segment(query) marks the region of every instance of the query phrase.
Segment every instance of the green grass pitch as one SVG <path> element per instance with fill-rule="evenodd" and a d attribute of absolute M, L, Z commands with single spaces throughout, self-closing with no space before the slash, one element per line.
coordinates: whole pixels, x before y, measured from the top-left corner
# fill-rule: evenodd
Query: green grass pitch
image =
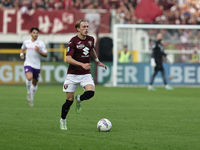
<path fill-rule="evenodd" d="M 100 86 L 96 86 L 96 91 L 95 96 L 90 100 L 82 102 L 82 111 L 79 115 L 75 113 L 75 102 L 72 106 L 67 118 L 68 131 L 63 131 L 59 129 L 59 124 L 61 107 L 65 100 L 65 94 L 62 90 L 62 85 L 39 85 L 35 96 L 34 107 L 29 107 L 26 97 L 26 89 L 25 85 L 0 85 L 0 149 L 3 150 L 106 150 L 170 150 L 200 150 L 200 95 L 199 88 L 176 88 L 172 91 L 166 91 L 162 86 L 156 91 L 147 91 L 147 88 L 111 88 Z M 111 121 L 113 126 L 110 132 L 99 132 L 97 129 L 97 122 L 102 118 L 107 118 Z M 76 94 L 80 94 L 84 91 L 79 87 Z"/>

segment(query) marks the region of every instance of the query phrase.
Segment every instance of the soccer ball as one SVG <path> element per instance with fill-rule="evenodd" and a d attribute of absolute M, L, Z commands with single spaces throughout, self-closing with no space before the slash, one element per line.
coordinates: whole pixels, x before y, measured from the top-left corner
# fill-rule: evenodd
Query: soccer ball
<path fill-rule="evenodd" d="M 106 132 L 111 130 L 112 126 L 111 122 L 107 119 L 106 118 L 102 118 L 104 119 L 99 120 L 97 124 L 97 128 L 99 131 Z"/>

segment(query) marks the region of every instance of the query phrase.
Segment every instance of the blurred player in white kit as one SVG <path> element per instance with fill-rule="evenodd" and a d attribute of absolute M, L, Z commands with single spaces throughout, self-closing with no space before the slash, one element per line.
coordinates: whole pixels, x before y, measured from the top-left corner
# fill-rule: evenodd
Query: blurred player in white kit
<path fill-rule="evenodd" d="M 24 59 L 24 50 L 26 50 L 26 55 L 24 63 L 24 69 L 26 77 L 27 96 L 27 100 L 29 101 L 29 105 L 32 107 L 34 106 L 33 99 L 34 101 L 34 96 L 37 89 L 37 84 L 39 79 L 40 69 L 41 63 L 40 56 L 47 57 L 48 55 L 46 47 L 43 41 L 39 40 L 38 37 L 39 33 L 39 29 L 35 27 L 34 27 L 30 29 L 31 33 L 31 39 L 25 40 L 22 45 L 21 47 L 20 54 L 20 58 L 23 59 Z"/>

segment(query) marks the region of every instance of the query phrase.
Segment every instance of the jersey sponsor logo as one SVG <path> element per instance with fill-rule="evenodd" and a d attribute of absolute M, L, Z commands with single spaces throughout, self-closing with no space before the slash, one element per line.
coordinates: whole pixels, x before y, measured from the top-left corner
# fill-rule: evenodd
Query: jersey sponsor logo
<path fill-rule="evenodd" d="M 68 84 L 64 84 L 63 88 L 64 86 L 64 89 L 67 89 L 68 88 Z"/>
<path fill-rule="evenodd" d="M 89 57 L 89 55 L 85 55 L 87 56 L 80 56 L 83 57 Z"/>
<path fill-rule="evenodd" d="M 83 54 L 86 55 L 82 57 L 88 57 L 89 49 L 90 48 L 86 47 L 83 49 Z"/>
<path fill-rule="evenodd" d="M 85 45 L 84 44 L 81 44 L 76 46 L 78 48 L 76 49 L 81 49 L 85 47 Z"/>
<path fill-rule="evenodd" d="M 77 43 L 80 44 L 82 42 L 80 41 Z"/>
<path fill-rule="evenodd" d="M 27 47 L 27 49 L 34 50 L 35 50 L 35 48 Z"/>
<path fill-rule="evenodd" d="M 67 49 L 67 52 L 69 52 L 70 48 L 69 46 Z"/>

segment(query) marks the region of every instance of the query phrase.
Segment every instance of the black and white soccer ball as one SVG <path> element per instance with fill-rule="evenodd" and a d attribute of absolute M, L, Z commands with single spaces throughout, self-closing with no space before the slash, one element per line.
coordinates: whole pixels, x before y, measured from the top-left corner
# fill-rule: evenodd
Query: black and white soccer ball
<path fill-rule="evenodd" d="M 98 130 L 103 132 L 107 132 L 111 130 L 112 126 L 111 122 L 107 119 L 105 118 L 101 119 L 100 119 L 97 124 L 97 128 Z"/>

